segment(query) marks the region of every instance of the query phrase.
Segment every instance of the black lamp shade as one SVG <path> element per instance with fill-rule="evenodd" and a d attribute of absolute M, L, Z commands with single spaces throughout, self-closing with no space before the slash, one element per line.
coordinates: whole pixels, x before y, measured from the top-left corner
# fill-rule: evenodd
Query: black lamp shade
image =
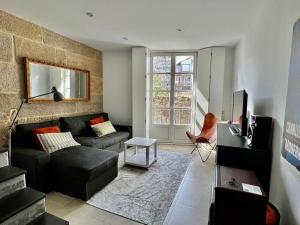
<path fill-rule="evenodd" d="M 63 94 L 60 93 L 56 88 L 57 87 L 52 87 L 53 99 L 55 101 L 60 101 L 64 100 L 64 98 Z"/>

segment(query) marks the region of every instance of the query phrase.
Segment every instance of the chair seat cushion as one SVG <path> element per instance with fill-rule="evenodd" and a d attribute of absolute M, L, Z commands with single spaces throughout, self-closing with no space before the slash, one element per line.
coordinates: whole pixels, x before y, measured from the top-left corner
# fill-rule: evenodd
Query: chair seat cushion
<path fill-rule="evenodd" d="M 130 135 L 130 133 L 128 132 L 124 132 L 118 131 L 113 133 L 105 135 L 101 137 L 96 136 L 82 137 L 78 137 L 74 139 L 79 143 L 84 146 L 94 147 L 100 149 L 104 149 L 115 144 L 128 139 Z"/>
<path fill-rule="evenodd" d="M 55 152 L 51 154 L 51 168 L 53 172 L 54 180 L 56 176 L 66 176 L 81 180 L 87 181 L 90 180 L 114 166 L 118 164 L 118 154 L 111 151 L 101 150 L 84 146 L 75 146 L 67 148 Z"/>
<path fill-rule="evenodd" d="M 266 221 L 266 225 L 278 225 L 279 223 L 279 214 L 276 208 L 270 203 L 267 204 Z"/>

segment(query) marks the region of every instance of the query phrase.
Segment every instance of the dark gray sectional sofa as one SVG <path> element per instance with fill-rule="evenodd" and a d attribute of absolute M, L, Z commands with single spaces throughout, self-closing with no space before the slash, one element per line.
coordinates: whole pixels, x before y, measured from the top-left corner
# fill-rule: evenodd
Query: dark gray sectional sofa
<path fill-rule="evenodd" d="M 89 121 L 94 118 L 101 116 L 105 119 L 105 121 L 109 120 L 107 113 L 102 113 L 100 114 L 96 114 L 88 115 L 73 117 L 62 117 L 59 119 L 60 125 L 62 132 L 70 131 L 75 140 L 82 145 L 90 147 L 94 147 L 100 149 L 110 150 L 114 151 L 121 152 L 123 148 L 123 141 L 128 139 L 131 135 L 132 131 L 130 126 L 113 125 L 118 132 L 110 134 L 100 137 L 96 136 L 94 132 L 89 125 Z"/>
<path fill-rule="evenodd" d="M 12 141 L 13 146 L 12 151 L 12 165 L 22 168 L 27 170 L 27 186 L 46 192 L 53 190 L 86 200 L 101 189 L 116 177 L 118 173 L 118 153 L 123 150 L 124 141 L 128 139 L 132 136 L 131 127 L 114 125 L 117 132 L 101 137 L 97 137 L 94 133 L 89 124 L 90 120 L 99 116 L 103 116 L 105 120 L 108 120 L 108 113 L 99 113 L 90 115 L 71 117 L 63 117 L 58 120 L 49 121 L 40 123 L 25 124 L 21 124 L 16 127 L 16 132 L 13 134 Z M 50 154 L 38 149 L 33 132 L 34 128 L 48 127 L 59 125 L 62 132 L 70 131 L 75 139 L 82 146 L 76 146 L 63 149 Z"/>

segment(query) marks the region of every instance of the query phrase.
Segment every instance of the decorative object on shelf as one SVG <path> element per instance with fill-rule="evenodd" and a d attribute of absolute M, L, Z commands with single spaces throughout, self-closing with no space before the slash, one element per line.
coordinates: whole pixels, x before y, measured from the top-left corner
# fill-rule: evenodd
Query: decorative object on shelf
<path fill-rule="evenodd" d="M 11 136 L 12 132 L 16 125 L 18 116 L 23 105 L 27 100 L 28 99 L 23 99 L 20 105 L 16 111 L 15 110 L 11 110 L 10 114 L 11 124 L 9 125 L 8 134 L 8 145 L 9 165 L 11 165 Z M 64 96 L 59 92 L 58 92 L 56 86 L 52 87 L 51 91 L 46 93 L 37 95 L 30 98 L 31 99 L 37 98 L 43 96 L 53 94 L 53 100 L 57 102 L 57 101 L 61 101 L 64 100 Z"/>
<path fill-rule="evenodd" d="M 299 103 L 300 93 L 299 88 L 300 82 L 299 77 L 300 69 L 299 65 L 300 53 L 300 20 L 295 23 L 294 27 L 291 58 L 290 61 L 290 69 L 288 81 L 288 90 L 286 100 L 286 105 L 284 126 L 282 146 L 282 156 L 290 163 L 294 166 L 300 171 L 300 101 Z"/>
<path fill-rule="evenodd" d="M 89 71 L 73 68 L 31 59 L 25 57 L 26 77 L 26 95 L 28 102 L 47 102 L 52 101 L 51 97 L 47 96 L 36 98 L 31 97 L 35 96 L 40 93 L 44 93 L 48 91 L 53 86 L 57 87 L 57 90 L 64 95 L 64 101 L 89 101 L 90 97 Z"/>

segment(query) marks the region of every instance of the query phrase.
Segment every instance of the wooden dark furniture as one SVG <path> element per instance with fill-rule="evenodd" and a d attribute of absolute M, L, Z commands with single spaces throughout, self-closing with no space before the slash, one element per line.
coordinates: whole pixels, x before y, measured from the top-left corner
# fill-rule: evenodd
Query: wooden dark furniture
<path fill-rule="evenodd" d="M 216 165 L 231 167 L 249 170 L 253 170 L 256 174 L 259 180 L 267 194 L 269 193 L 270 178 L 271 166 L 271 159 L 272 157 L 270 148 L 257 148 L 248 146 L 249 142 L 248 138 L 244 136 L 236 136 L 232 135 L 229 129 L 230 124 L 217 124 L 217 143 L 216 152 L 217 150 L 216 159 Z"/>
<path fill-rule="evenodd" d="M 215 183 L 213 186 L 211 194 L 211 202 L 209 220 L 209 225 L 266 225 L 266 217 L 267 195 L 263 190 L 263 188 L 258 179 L 254 171 L 244 170 L 229 167 L 217 166 L 216 169 L 216 176 Z M 256 194 L 245 191 L 242 185 L 243 183 L 257 186 L 261 189 L 261 194 Z"/>

